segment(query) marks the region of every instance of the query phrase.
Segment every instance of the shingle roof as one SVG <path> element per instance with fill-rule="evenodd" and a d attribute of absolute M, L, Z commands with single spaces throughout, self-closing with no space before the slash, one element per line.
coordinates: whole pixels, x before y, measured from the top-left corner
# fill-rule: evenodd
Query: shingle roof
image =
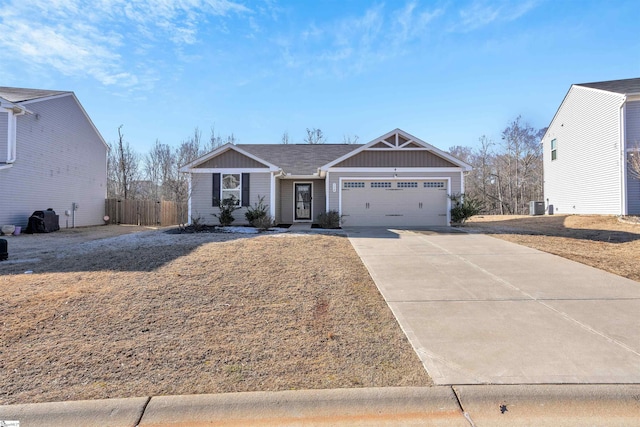
<path fill-rule="evenodd" d="M 640 93 L 640 78 L 634 78 L 630 79 L 617 80 L 598 82 L 578 84 L 576 85 L 581 86 L 613 92 L 623 94 L 636 94 Z"/>
<path fill-rule="evenodd" d="M 318 168 L 362 146 L 362 144 L 238 144 L 237 147 L 283 169 L 287 174 L 298 175 L 311 175 L 317 172 Z"/>
<path fill-rule="evenodd" d="M 27 101 L 40 98 L 62 94 L 71 93 L 67 91 L 60 91 L 36 89 L 19 88 L 9 87 L 0 87 L 0 96 L 8 101 L 13 102 L 18 102 Z"/>

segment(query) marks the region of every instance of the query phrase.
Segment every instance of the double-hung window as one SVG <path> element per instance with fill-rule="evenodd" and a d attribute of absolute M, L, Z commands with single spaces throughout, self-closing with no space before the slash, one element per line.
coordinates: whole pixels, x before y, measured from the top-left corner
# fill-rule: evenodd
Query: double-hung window
<path fill-rule="evenodd" d="M 551 142 L 551 160 L 556 160 L 557 158 L 557 143 L 556 139 L 553 139 Z"/>
<path fill-rule="evenodd" d="M 240 205 L 241 197 L 241 174 L 222 174 L 221 197 L 223 201 L 230 198 L 233 200 L 235 205 Z"/>

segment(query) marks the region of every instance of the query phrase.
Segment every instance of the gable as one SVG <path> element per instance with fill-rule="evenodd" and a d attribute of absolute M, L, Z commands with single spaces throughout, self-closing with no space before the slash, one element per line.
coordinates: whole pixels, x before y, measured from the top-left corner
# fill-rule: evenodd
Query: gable
<path fill-rule="evenodd" d="M 363 151 L 335 165 L 335 167 L 459 167 L 449 161 L 430 152 L 425 150 L 404 150 L 379 150 Z"/>
<path fill-rule="evenodd" d="M 201 168 L 223 169 L 240 168 L 267 168 L 270 167 L 232 149 L 229 149 L 195 167 L 196 169 Z"/>

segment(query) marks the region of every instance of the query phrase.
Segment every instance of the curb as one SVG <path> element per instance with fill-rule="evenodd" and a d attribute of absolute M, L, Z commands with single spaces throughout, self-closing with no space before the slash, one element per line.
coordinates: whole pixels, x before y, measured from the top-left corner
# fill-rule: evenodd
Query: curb
<path fill-rule="evenodd" d="M 640 384 L 618 385 L 465 385 L 422 387 L 403 387 L 232 393 L 220 394 L 148 397 L 47 403 L 0 406 L 0 421 L 18 421 L 20 427 L 59 426 L 134 426 L 147 427 L 164 426 L 245 425 L 278 426 L 305 425 L 326 425 L 477 426 L 580 426 L 587 425 L 610 426 L 636 426 L 640 417 Z"/>

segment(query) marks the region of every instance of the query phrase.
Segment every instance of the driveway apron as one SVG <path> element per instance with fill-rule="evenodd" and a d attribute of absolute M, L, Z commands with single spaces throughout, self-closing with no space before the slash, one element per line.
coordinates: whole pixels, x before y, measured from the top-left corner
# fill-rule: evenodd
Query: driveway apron
<path fill-rule="evenodd" d="M 347 227 L 348 236 L 434 382 L 442 384 L 640 383 L 640 283 L 550 254 L 480 234 L 469 234 L 448 229 L 432 230 L 402 230 L 381 228 Z"/>

